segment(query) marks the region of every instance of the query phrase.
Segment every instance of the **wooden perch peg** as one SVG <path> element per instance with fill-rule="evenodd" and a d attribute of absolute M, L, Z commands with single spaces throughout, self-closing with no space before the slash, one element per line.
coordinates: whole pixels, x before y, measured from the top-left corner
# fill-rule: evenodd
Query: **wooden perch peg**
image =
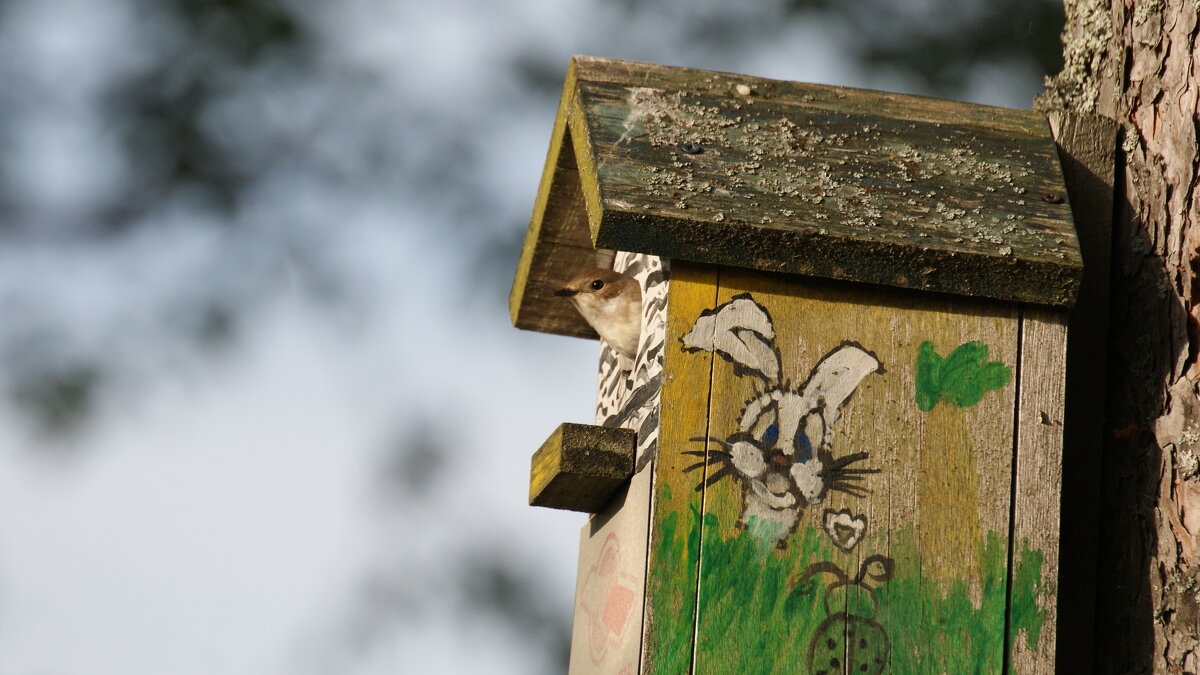
<path fill-rule="evenodd" d="M 593 513 L 600 511 L 615 493 L 633 474 L 636 433 L 628 429 L 563 422 L 532 456 L 531 467 L 529 505 Z"/>

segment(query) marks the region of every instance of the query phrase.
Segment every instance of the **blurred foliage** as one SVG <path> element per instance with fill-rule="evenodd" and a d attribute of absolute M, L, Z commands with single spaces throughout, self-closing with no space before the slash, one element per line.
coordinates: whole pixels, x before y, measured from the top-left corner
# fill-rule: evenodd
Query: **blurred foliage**
<path fill-rule="evenodd" d="M 464 557 L 465 565 L 458 576 L 466 582 L 462 599 L 464 612 L 490 614 L 492 619 L 512 632 L 512 638 L 526 644 L 536 644 L 541 648 L 546 664 L 546 673 L 566 673 L 570 649 L 571 617 L 546 594 L 535 568 L 526 563 L 496 553 L 507 549 L 499 544 Z"/>
<path fill-rule="evenodd" d="M 476 631 L 486 632 L 491 639 L 499 636 L 527 651 L 527 672 L 554 675 L 566 672 L 569 658 L 571 623 L 571 610 L 545 591 L 539 561 L 528 558 L 505 542 L 486 539 L 466 542 L 466 547 L 447 556 L 437 567 L 393 569 L 368 575 L 362 588 L 361 601 L 343 628 L 344 647 L 349 651 L 333 667 L 318 671 L 336 673 L 350 670 L 358 657 L 380 649 L 396 638 L 392 630 L 403 634 L 447 609 L 460 617 L 455 636 L 462 645 L 471 645 Z"/>
<path fill-rule="evenodd" d="M 452 546 L 433 557 L 423 556 L 425 564 L 390 566 L 368 576 L 361 598 L 342 629 L 350 661 L 394 639 L 387 627 L 402 631 L 446 609 L 464 618 L 460 636 L 466 644 L 471 630 L 505 634 L 505 639 L 528 648 L 530 663 L 543 663 L 542 673 L 565 673 L 570 649 L 571 609 L 545 590 L 544 564 L 510 542 L 495 540 L 495 532 L 483 532 L 471 537 L 455 538 Z M 375 473 L 389 505 L 399 511 L 421 510 L 437 503 L 438 494 L 456 490 L 449 478 L 452 474 L 455 440 L 444 431 L 455 425 L 433 414 L 409 413 L 394 442 L 386 446 L 381 469 Z"/>
<path fill-rule="evenodd" d="M 836 31 L 839 45 L 865 72 L 890 71 L 918 84 L 924 94 L 953 98 L 961 96 L 970 76 L 981 68 L 1022 69 L 1047 75 L 1057 73 L 1062 66 L 1062 48 L 1059 38 L 1065 17 L 1062 0 L 859 0 L 851 3 L 840 0 L 782 0 L 756 4 L 754 10 L 719 2 L 674 3 L 669 0 L 617 0 L 631 22 L 648 13 L 682 26 L 686 41 L 724 52 L 735 52 L 751 42 L 768 38 L 787 25 L 818 21 Z"/>
<path fill-rule="evenodd" d="M 93 408 L 99 373 L 89 365 L 75 365 L 40 371 L 23 378 L 17 378 L 13 388 L 13 396 L 18 408 L 30 416 L 40 431 L 54 434 L 75 430 L 79 422 L 87 417 Z"/>
<path fill-rule="evenodd" d="M 382 482 L 382 487 L 387 497 L 408 499 L 419 499 L 427 497 L 440 486 L 438 479 L 445 472 L 449 450 L 445 445 L 442 437 L 438 435 L 433 418 L 427 415 L 410 415 L 406 416 L 409 422 L 399 433 L 397 439 L 386 447 L 383 465 L 376 474 Z"/>
<path fill-rule="evenodd" d="M 98 215 L 96 223 L 107 231 L 119 231 L 144 220 L 143 215 L 174 196 L 186 193 L 193 202 L 226 213 L 234 212 L 245 189 L 263 174 L 264 167 L 248 164 L 245 148 L 232 146 L 207 119 L 216 105 L 255 74 L 317 78 L 323 75 L 314 69 L 319 45 L 303 16 L 303 6 L 278 0 L 137 0 L 146 14 L 160 17 L 166 27 L 151 66 L 113 84 L 104 101 L 104 116 L 116 124 L 131 166 L 137 167 L 136 177 Z M 847 49 L 866 70 L 890 71 L 921 81 L 928 93 L 953 97 L 961 92 L 972 72 L 984 66 L 1030 65 L 1048 75 L 1061 67 L 1060 33 L 1064 10 L 1057 0 L 939 0 L 836 2 L 832 0 L 784 0 L 782 8 L 788 20 L 800 22 L 818 17 L 841 27 Z M 768 28 L 775 12 L 724 11 L 678 13 L 683 32 L 693 40 L 724 52 L 734 52 Z M 562 64 L 558 55 L 523 48 L 510 59 L 514 78 L 530 88 L 553 93 L 561 86 Z M 432 185 L 469 181 L 462 166 L 469 153 L 451 137 L 443 147 L 443 158 L 420 174 Z M 660 0 L 625 0 L 633 21 L 638 12 L 663 9 Z"/>
<path fill-rule="evenodd" d="M 231 146 L 206 119 L 212 109 L 256 71 L 284 66 L 289 70 L 312 68 L 316 45 L 295 7 L 275 0 L 138 0 L 142 12 L 159 16 L 165 25 L 157 56 L 148 68 L 114 84 L 103 101 L 104 116 L 116 125 L 131 165 L 137 167 L 135 177 L 99 216 L 98 224 L 108 231 L 122 231 L 173 196 L 186 192 L 194 202 L 228 215 L 235 211 L 240 196 L 262 173 L 248 170 L 242 156 L 246 149 Z"/>
<path fill-rule="evenodd" d="M 1062 48 L 1059 38 L 1064 22 L 1064 8 L 1061 0 L 979 0 L 967 2 L 952 0 L 910 0 L 906 2 L 883 0 L 864 0 L 857 2 L 840 2 L 836 0 L 786 0 L 789 12 L 800 18 L 816 13 L 825 14 L 843 26 L 849 48 L 864 68 L 890 70 L 923 83 L 930 94 L 951 97 L 959 94 L 974 70 L 988 66 L 1008 67 L 1032 65 L 1032 70 L 1047 75 L 1057 73 L 1062 65 Z"/>

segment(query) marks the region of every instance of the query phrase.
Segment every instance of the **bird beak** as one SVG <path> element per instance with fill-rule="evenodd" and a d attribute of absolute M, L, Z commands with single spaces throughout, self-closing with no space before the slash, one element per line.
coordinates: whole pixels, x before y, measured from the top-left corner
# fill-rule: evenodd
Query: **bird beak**
<path fill-rule="evenodd" d="M 577 291 L 567 288 L 562 288 L 554 292 L 554 295 L 560 297 L 571 297 L 577 294 Z"/>

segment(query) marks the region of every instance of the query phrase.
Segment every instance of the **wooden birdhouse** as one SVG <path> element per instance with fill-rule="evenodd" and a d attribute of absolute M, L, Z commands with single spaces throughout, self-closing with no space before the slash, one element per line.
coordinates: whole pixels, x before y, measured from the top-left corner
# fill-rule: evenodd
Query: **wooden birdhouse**
<path fill-rule="evenodd" d="M 625 272 L 641 283 L 643 328 L 637 358 L 628 360 L 602 347 L 595 425 L 561 426 L 533 457 L 530 503 L 593 512 L 582 531 L 571 657 L 572 673 L 948 673 L 1051 672 L 1054 666 L 1067 313 L 1081 284 L 1081 256 L 1055 140 L 1041 114 L 941 100 L 576 56 L 570 66 L 535 207 L 509 301 L 518 328 L 572 336 L 597 337 L 568 300 L 553 295 L 576 272 L 599 265 Z"/>

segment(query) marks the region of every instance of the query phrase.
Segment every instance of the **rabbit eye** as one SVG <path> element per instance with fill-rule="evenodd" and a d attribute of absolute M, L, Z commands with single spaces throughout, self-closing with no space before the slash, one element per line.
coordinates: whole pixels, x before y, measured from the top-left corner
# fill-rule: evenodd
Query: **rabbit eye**
<path fill-rule="evenodd" d="M 779 433 L 779 429 L 777 424 L 771 423 L 766 429 L 763 435 L 763 441 L 769 443 L 773 443 L 778 439 Z"/>
<path fill-rule="evenodd" d="M 748 430 L 756 442 L 766 447 L 771 447 L 775 445 L 780 435 L 778 413 L 775 405 L 771 404 L 756 417 Z"/>
<path fill-rule="evenodd" d="M 799 432 L 796 437 L 795 448 L 797 460 L 801 462 L 806 462 L 813 457 L 813 451 L 811 443 L 808 437 L 803 432 Z"/>
<path fill-rule="evenodd" d="M 590 286 L 592 290 L 601 290 L 605 285 L 603 281 L 598 279 L 591 282 Z"/>
<path fill-rule="evenodd" d="M 796 458 L 803 463 L 815 456 L 813 442 L 820 443 L 824 432 L 824 425 L 819 415 L 811 414 L 806 417 L 801 426 L 797 431 L 795 439 Z"/>

